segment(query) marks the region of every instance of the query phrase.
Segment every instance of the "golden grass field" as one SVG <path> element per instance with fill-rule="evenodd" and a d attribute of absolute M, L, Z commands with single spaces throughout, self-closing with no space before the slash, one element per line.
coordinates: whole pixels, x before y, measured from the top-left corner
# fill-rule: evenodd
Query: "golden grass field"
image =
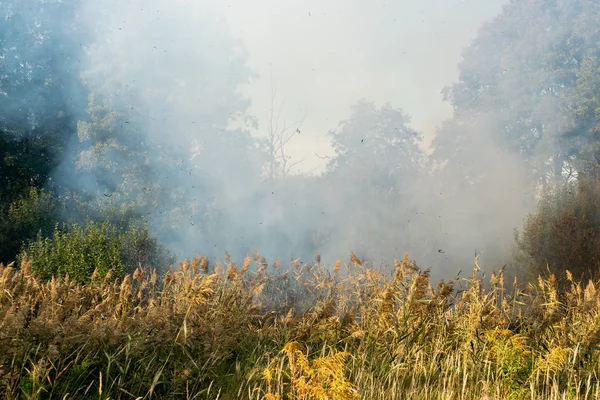
<path fill-rule="evenodd" d="M 319 258 L 312 264 L 281 267 L 279 261 L 269 265 L 261 256 L 247 257 L 239 266 L 229 259 L 211 266 L 203 256 L 181 263 L 162 275 L 141 269 L 121 280 L 94 277 L 89 285 L 76 283 L 66 278 L 43 282 L 34 276 L 26 256 L 20 266 L 0 266 L 0 391 L 3 399 L 142 399 L 157 398 L 220 399 L 599 399 L 600 293 L 595 282 L 575 282 L 567 272 L 568 289 L 559 293 L 554 277 L 531 283 L 505 282 L 503 272 L 484 277 L 476 263 L 471 276 L 457 281 L 431 283 L 428 272 L 419 270 L 407 257 L 388 267 L 373 267 L 352 255 L 347 264 L 339 261 L 333 267 L 321 265 Z"/>

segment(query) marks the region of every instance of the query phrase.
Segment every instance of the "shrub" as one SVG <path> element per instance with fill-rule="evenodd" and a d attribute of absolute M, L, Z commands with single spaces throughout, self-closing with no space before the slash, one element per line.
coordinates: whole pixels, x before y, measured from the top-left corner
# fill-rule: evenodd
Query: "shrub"
<path fill-rule="evenodd" d="M 24 242 L 35 239 L 40 232 L 44 235 L 51 234 L 55 224 L 57 211 L 59 209 L 57 200 L 49 193 L 43 190 L 37 188 L 31 187 L 22 197 L 0 208 L 0 262 L 11 262 L 17 255 Z"/>
<path fill-rule="evenodd" d="M 577 278 L 589 279 L 596 275 L 600 266 L 600 181 L 592 178 L 583 178 L 577 181 L 568 182 L 544 193 L 538 204 L 537 211 L 529 216 L 526 220 L 521 234 L 516 234 L 517 245 L 521 253 L 519 258 L 529 275 L 547 274 L 551 273 L 558 277 L 564 277 L 567 269 Z"/>
<path fill-rule="evenodd" d="M 158 244 L 157 240 L 149 235 L 147 230 L 143 225 L 134 224 L 124 229 L 106 222 L 101 223 L 90 221 L 84 225 L 74 224 L 61 228 L 56 226 L 52 235 L 44 238 L 40 233 L 36 240 L 26 245 L 20 255 L 21 260 L 27 256 L 31 263 L 32 270 L 42 279 L 49 279 L 55 276 L 64 276 L 68 274 L 70 278 L 80 282 L 88 282 L 96 269 L 99 278 L 103 278 L 111 270 L 115 277 L 121 277 L 135 270 L 139 265 L 146 266 L 163 266 L 168 264 L 170 260 L 166 251 Z"/>

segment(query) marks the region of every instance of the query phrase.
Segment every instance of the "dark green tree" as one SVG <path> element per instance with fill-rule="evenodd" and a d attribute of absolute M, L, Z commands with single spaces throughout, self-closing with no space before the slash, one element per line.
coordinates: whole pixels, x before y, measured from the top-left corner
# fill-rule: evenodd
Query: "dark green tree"
<path fill-rule="evenodd" d="M 521 232 L 516 234 L 517 244 L 520 251 L 519 259 L 531 279 L 538 275 L 547 276 L 553 273 L 562 284 L 566 281 L 565 271 L 569 270 L 576 280 L 595 279 L 600 269 L 600 181 L 596 178 L 585 177 L 573 182 L 566 182 L 551 189 L 546 190 L 538 204 L 536 212 L 528 216 Z"/>
<path fill-rule="evenodd" d="M 51 215 L 55 207 L 49 204 L 55 202 L 47 196 L 55 197 L 61 189 L 60 182 L 52 177 L 59 165 L 68 162 L 65 151 L 76 137 L 76 124 L 84 109 L 82 105 L 87 93 L 78 78 L 85 36 L 79 29 L 77 8 L 80 0 L 63 1 L 9 0 L 0 3 L 0 110 L 0 263 L 13 259 L 21 243 L 34 237 L 38 230 L 47 228 L 49 220 L 57 217 Z M 27 209 L 34 213 L 29 217 L 22 214 Z M 45 222 L 36 227 L 34 221 L 40 221 L 41 217 Z M 49 192 L 40 192 L 45 187 Z"/>
<path fill-rule="evenodd" d="M 600 14 L 600 3 L 587 0 L 573 1 L 553 0 L 512 1 L 505 5 L 502 13 L 483 27 L 474 41 L 463 53 L 463 60 L 459 66 L 459 81 L 444 92 L 454 108 L 455 121 L 460 124 L 469 124 L 475 120 L 487 122 L 479 129 L 457 137 L 449 137 L 457 132 L 441 130 L 434 143 L 436 160 L 456 165 L 469 155 L 459 151 L 464 148 L 476 149 L 468 145 L 475 135 L 484 136 L 491 145 L 505 148 L 520 155 L 529 168 L 529 177 L 532 187 L 539 185 L 546 187 L 549 183 L 590 170 L 590 161 L 597 163 L 595 156 L 598 139 L 598 71 L 600 67 L 598 60 L 600 34 L 596 22 Z M 483 172 L 487 166 L 481 165 L 478 171 Z"/>

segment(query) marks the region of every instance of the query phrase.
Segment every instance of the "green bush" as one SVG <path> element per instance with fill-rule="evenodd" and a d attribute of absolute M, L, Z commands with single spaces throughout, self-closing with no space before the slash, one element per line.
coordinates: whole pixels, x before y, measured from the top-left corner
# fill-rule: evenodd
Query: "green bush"
<path fill-rule="evenodd" d="M 53 276 L 64 276 L 68 274 L 70 278 L 80 282 L 88 282 L 96 269 L 99 278 L 103 278 L 111 269 L 115 277 L 120 277 L 132 272 L 140 265 L 147 267 L 163 267 L 172 261 L 166 251 L 158 244 L 157 240 L 149 235 L 147 230 L 143 225 L 133 224 L 124 229 L 106 222 L 101 223 L 90 221 L 84 225 L 73 224 L 60 229 L 56 226 L 52 235 L 44 238 L 40 233 L 37 240 L 31 242 L 23 248 L 19 258 L 28 257 L 33 271 L 43 279 L 49 279 Z"/>
<path fill-rule="evenodd" d="M 0 262 L 7 263 L 14 260 L 24 243 L 35 239 L 38 234 L 46 235 L 51 234 L 60 211 L 59 205 L 55 197 L 43 190 L 31 187 L 22 197 L 0 208 Z"/>
<path fill-rule="evenodd" d="M 566 269 L 570 271 L 576 279 L 588 279 L 597 277 L 600 267 L 600 180 L 592 178 L 582 178 L 577 181 L 566 183 L 544 193 L 534 214 L 528 215 L 521 234 L 516 233 L 516 239 L 520 254 L 519 260 L 527 273 L 534 276 L 553 274 L 560 280 L 564 280 Z"/>

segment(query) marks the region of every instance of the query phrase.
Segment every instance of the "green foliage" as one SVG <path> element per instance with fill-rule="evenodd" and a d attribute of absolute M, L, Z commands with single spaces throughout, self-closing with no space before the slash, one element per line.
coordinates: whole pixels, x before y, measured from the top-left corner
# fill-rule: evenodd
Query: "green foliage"
<path fill-rule="evenodd" d="M 599 33 L 597 26 L 600 10 L 598 1 L 509 1 L 501 14 L 482 27 L 476 39 L 463 53 L 463 59 L 459 66 L 459 81 L 444 91 L 455 110 L 455 121 L 465 123 L 475 118 L 485 120 L 487 124 L 469 134 L 457 134 L 455 130 L 442 128 L 434 141 L 436 160 L 455 166 L 463 163 L 479 151 L 475 143 L 483 137 L 499 148 L 509 149 L 519 154 L 528 167 L 527 176 L 533 188 L 561 180 L 565 169 L 573 168 L 579 171 L 589 168 L 580 164 L 598 160 L 588 146 L 598 143 L 600 107 L 600 82 L 598 72 L 600 68 Z M 477 163 L 476 172 L 483 175 L 495 167 Z"/>
<path fill-rule="evenodd" d="M 0 29 L 0 205 L 11 203 L 27 192 L 30 186 L 40 188 L 47 184 L 54 186 L 56 181 L 49 182 L 49 178 L 59 164 L 65 161 L 64 151 L 76 134 L 77 119 L 84 109 L 85 90 L 79 78 L 84 37 L 78 30 L 77 16 L 78 0 L 60 2 L 33 0 L 7 0 L 0 3 L 0 18 L 3 22 Z"/>
<path fill-rule="evenodd" d="M 22 261 L 26 256 L 31 263 L 31 269 L 43 279 L 49 279 L 55 276 L 64 276 L 68 274 L 70 278 L 80 282 L 88 282 L 95 270 L 102 279 L 110 270 L 117 278 L 131 272 L 140 265 L 147 266 L 164 266 L 170 259 L 154 237 L 149 236 L 147 229 L 142 226 L 133 225 L 123 229 L 105 222 L 101 223 L 91 221 L 84 225 L 73 224 L 61 230 L 57 225 L 52 235 L 48 237 L 44 237 L 40 234 L 37 239 L 25 246 L 20 255 Z"/>
<path fill-rule="evenodd" d="M 9 262 L 13 260 L 18 253 L 22 245 L 28 241 L 35 239 L 38 234 L 46 235 L 51 233 L 55 224 L 56 218 L 60 211 L 58 202 L 51 194 L 46 191 L 38 189 L 34 187 L 30 187 L 28 191 L 20 198 L 11 203 L 0 208 L 0 244 L 0 262 Z"/>
<path fill-rule="evenodd" d="M 580 180 L 566 183 L 551 190 L 547 190 L 538 204 L 537 211 L 526 218 L 521 235 L 517 235 L 517 244 L 522 253 L 521 259 L 527 271 L 534 274 L 545 274 L 552 273 L 559 277 L 564 277 L 566 268 L 570 271 L 576 279 L 583 278 L 587 279 L 596 276 L 600 270 L 600 181 L 592 178 L 581 178 Z"/>
<path fill-rule="evenodd" d="M 26 195 L 30 187 L 42 188 L 52 170 L 56 167 L 59 155 L 59 148 L 53 137 L 37 132 L 38 137 L 20 137 L 11 134 L 0 126 L 0 148 L 1 152 L 0 165 L 0 205 L 6 205 Z"/>
<path fill-rule="evenodd" d="M 59 202 L 55 194 L 60 192 L 67 180 L 55 179 L 60 165 L 69 170 L 71 161 L 65 152 L 75 138 L 77 121 L 85 109 L 86 94 L 79 77 L 85 35 L 78 31 L 77 10 L 80 5 L 79 0 L 62 1 L 20 0 L 7 0 L 0 5 L 0 71 L 0 263 L 13 261 L 23 243 L 35 238 L 38 233 L 45 235 L 51 232 L 60 212 Z"/>
<path fill-rule="evenodd" d="M 506 385 L 516 390 L 526 382 L 533 368 L 533 362 L 530 349 L 527 343 L 527 337 L 515 333 L 509 330 L 500 330 L 496 329 L 486 332 L 487 345 L 489 346 L 490 358 L 495 368 L 495 372 L 497 376 L 505 380 Z"/>

